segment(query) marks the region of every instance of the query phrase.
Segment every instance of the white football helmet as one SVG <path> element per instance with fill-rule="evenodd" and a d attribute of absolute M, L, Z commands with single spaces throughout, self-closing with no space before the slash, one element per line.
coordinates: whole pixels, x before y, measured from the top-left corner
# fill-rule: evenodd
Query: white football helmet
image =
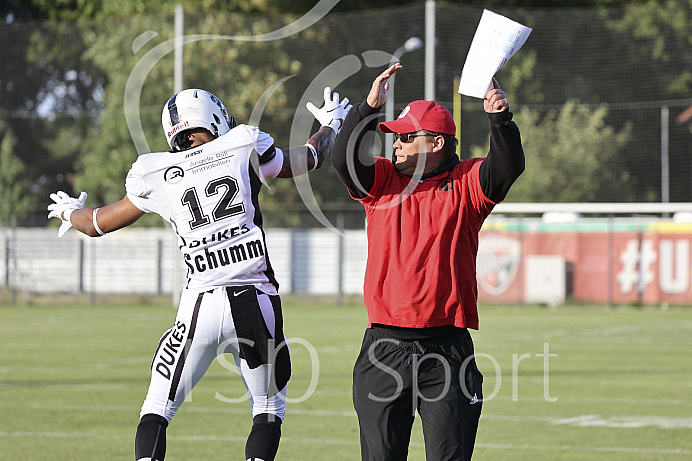
<path fill-rule="evenodd" d="M 207 91 L 199 89 L 186 89 L 171 97 L 163 108 L 162 117 L 162 126 L 169 146 L 174 150 L 184 150 L 188 148 L 179 136 L 184 131 L 196 128 L 206 128 L 215 138 L 225 134 L 236 125 L 233 117 L 229 116 L 223 103 L 214 95 Z"/>

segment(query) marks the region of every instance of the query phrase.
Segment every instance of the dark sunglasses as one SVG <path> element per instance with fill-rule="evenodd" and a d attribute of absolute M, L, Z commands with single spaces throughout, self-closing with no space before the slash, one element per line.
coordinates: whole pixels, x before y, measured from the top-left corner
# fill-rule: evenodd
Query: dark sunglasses
<path fill-rule="evenodd" d="M 438 136 L 437 134 L 421 133 L 423 134 L 403 133 L 394 133 L 395 140 L 399 140 L 403 143 L 409 143 L 413 142 L 413 138 L 417 137 L 421 137 L 425 136 L 430 137 L 434 137 Z"/>

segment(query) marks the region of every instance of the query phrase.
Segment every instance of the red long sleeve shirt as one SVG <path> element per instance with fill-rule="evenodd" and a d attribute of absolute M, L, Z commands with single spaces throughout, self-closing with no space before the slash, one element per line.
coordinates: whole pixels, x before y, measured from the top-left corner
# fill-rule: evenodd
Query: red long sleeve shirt
<path fill-rule="evenodd" d="M 450 170 L 418 183 L 409 177 L 398 174 L 390 161 L 377 156 L 375 164 L 375 181 L 368 197 L 360 200 L 365 207 L 367 219 L 368 255 L 364 287 L 364 299 L 371 323 L 412 328 L 423 328 L 448 325 L 478 329 L 476 267 L 479 232 L 483 222 L 495 205 L 481 190 L 479 178 L 480 159 L 463 161 Z"/>

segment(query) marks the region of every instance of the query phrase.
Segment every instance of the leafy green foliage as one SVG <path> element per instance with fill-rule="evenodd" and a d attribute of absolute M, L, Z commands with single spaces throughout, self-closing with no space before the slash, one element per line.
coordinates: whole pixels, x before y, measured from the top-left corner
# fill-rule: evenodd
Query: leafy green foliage
<path fill-rule="evenodd" d="M 21 19 L 80 20 L 131 17 L 136 15 L 157 13 L 163 10 L 172 8 L 172 4 L 163 0 L 153 1 L 125 0 L 7 0 L 0 7 L 0 15 L 5 16 L 10 13 Z M 291 13 L 305 13 L 316 5 L 317 0 L 187 0 L 185 4 L 187 12 L 248 13 L 257 13 L 273 15 Z M 666 0 L 537 0 L 447 0 L 447 3 L 482 6 L 486 8 L 501 7 L 564 8 L 584 7 L 608 7 L 643 3 L 658 4 Z M 352 11 L 399 6 L 414 3 L 420 0 L 380 0 L 376 3 L 369 0 L 351 0 L 338 2 L 334 11 Z"/>
<path fill-rule="evenodd" d="M 173 4 L 164 2 L 63 0 L 56 2 L 36 0 L 28 2 L 9 1 L 0 5 L 0 15 L 9 19 L 0 28 L 0 38 L 13 45 L 3 50 L 0 65 L 0 113 L 3 118 L 0 140 L 10 132 L 14 138 L 12 155 L 23 162 L 22 180 L 28 180 L 33 212 L 43 214 L 48 193 L 58 189 L 74 194 L 87 189 L 91 206 L 119 200 L 124 194 L 124 177 L 138 153 L 125 108 L 137 107 L 147 151 L 168 150 L 160 131 L 161 106 L 173 93 Z M 534 151 L 549 153 L 553 147 L 538 139 L 556 136 L 561 148 L 583 147 L 584 168 L 595 175 L 549 174 L 557 187 L 573 179 L 570 189 L 585 189 L 582 193 L 564 192 L 563 200 L 658 200 L 660 187 L 657 177 L 660 129 L 656 106 L 636 110 L 624 109 L 629 103 L 689 99 L 692 80 L 690 63 L 692 1 L 662 2 L 635 2 L 626 8 L 600 8 L 623 4 L 614 0 L 569 1 L 558 6 L 595 7 L 571 15 L 560 9 L 512 9 L 511 17 L 535 29 L 528 43 L 498 75 L 515 108 L 526 108 L 516 115 L 527 146 L 528 169 L 509 197 L 513 200 L 531 201 L 539 196 L 532 191 L 520 192 L 523 177 L 546 175 L 528 171 L 535 165 Z M 228 40 L 229 36 L 254 36 L 282 28 L 312 8 L 316 1 L 256 0 L 237 1 L 195 0 L 185 3 L 185 87 L 202 87 L 217 94 L 240 123 L 252 122 L 273 136 L 279 148 L 306 141 L 290 138 L 305 90 L 324 68 L 348 54 L 361 59 L 364 50 L 394 50 L 410 35 L 422 36 L 420 1 L 339 2 L 329 15 L 299 34 L 273 41 Z M 262 197 L 263 210 L 272 210 L 273 225 L 310 225 L 297 213 L 306 211 L 293 181 L 271 180 Z M 471 36 L 472 24 L 464 17 L 464 31 L 439 32 L 437 82 L 438 99 L 451 98 L 451 81 L 462 61 L 459 32 Z M 310 176 L 316 199 L 330 217 L 355 205 L 328 164 Z M 687 200 L 689 169 L 686 126 L 675 127 L 679 136 L 671 136 L 671 169 L 684 179 L 671 181 L 672 201 Z M 406 54 L 406 73 L 397 78 L 397 112 L 409 94 L 420 98 L 423 74 L 423 52 Z M 364 68 L 339 84 L 338 91 L 359 103 L 379 69 Z M 464 121 L 463 151 L 484 142 L 484 117 L 473 115 L 473 120 Z M 272 84 L 290 76 L 270 97 L 259 121 L 250 119 L 259 99 Z M 482 6 L 501 10 L 519 4 L 537 7 L 555 4 L 551 1 L 501 2 L 489 0 Z M 133 107 L 124 96 L 139 81 L 132 76 L 135 69 L 143 69 L 141 92 Z M 27 25 L 20 18 L 50 18 L 52 22 Z M 378 7 L 366 16 L 338 12 Z M 576 123 L 572 137 L 559 121 L 563 119 Z M 571 164 L 554 153 L 549 165 Z M 439 11 L 460 14 L 444 3 L 439 1 Z M 611 103 L 603 113 L 596 109 L 604 100 Z M 588 104 L 585 114 L 576 101 Z M 356 38 L 353 32 L 354 23 L 360 27 Z M 576 42 L 583 52 L 574 53 Z M 616 142 L 606 143 L 609 133 Z M 464 4 L 481 6 L 478 0 Z"/>
<path fill-rule="evenodd" d="M 631 130 L 627 127 L 617 132 L 605 123 L 607 109 L 604 105 L 592 110 L 569 100 L 559 111 L 551 111 L 543 116 L 526 108 L 515 114 L 514 119 L 520 128 L 527 166 L 525 171 L 513 186 L 507 198 L 511 202 L 598 202 L 603 188 L 619 189 L 625 195 L 630 188 L 627 174 L 623 170 L 606 167 L 615 161 L 618 150 L 628 142 Z M 472 147 L 472 155 L 479 157 L 484 156 L 489 147 Z"/>
<path fill-rule="evenodd" d="M 79 168 L 83 173 L 77 176 L 75 184 L 78 189 L 90 190 L 96 200 L 104 203 L 119 199 L 124 193 L 124 177 L 138 154 L 132 139 L 136 132 L 131 132 L 124 114 L 126 88 L 142 88 L 138 99 L 131 97 L 127 102 L 139 108 L 140 114 L 132 120 L 140 122 L 148 147 L 147 151 L 169 151 L 162 132 L 161 121 L 161 110 L 173 93 L 173 38 L 169 20 L 156 22 L 147 17 L 136 17 L 126 23 L 115 21 L 103 23 L 89 44 L 89 53 L 94 62 L 106 75 L 109 83 L 104 102 L 105 109 L 100 118 L 100 135 L 98 144 L 80 157 Z M 187 18 L 187 32 L 190 39 L 185 48 L 184 67 L 186 87 L 207 89 L 219 97 L 239 123 L 247 123 L 254 106 L 264 91 L 282 75 L 290 74 L 298 64 L 275 42 L 236 42 L 225 38 L 230 30 L 235 35 L 259 34 L 278 28 L 276 21 L 264 20 L 248 22 L 240 15 L 205 15 Z M 267 103 L 266 112 L 273 113 L 280 110 L 288 101 L 280 88 Z M 133 54 L 133 40 L 146 32 L 151 39 Z M 139 67 L 152 70 L 145 74 L 137 75 L 129 70 Z"/>
<path fill-rule="evenodd" d="M 13 155 L 16 148 L 16 137 L 10 132 L 6 132 L 0 143 L 0 204 L 0 220 L 7 225 L 11 222 L 11 218 L 14 217 L 21 219 L 25 217 L 30 209 L 32 201 L 30 195 L 30 182 L 26 176 L 26 168 L 22 160 Z"/>

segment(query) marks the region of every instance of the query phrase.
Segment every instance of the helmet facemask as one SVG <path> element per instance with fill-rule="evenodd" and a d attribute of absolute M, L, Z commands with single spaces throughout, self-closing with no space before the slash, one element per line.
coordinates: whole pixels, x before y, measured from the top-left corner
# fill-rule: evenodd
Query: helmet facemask
<path fill-rule="evenodd" d="M 192 130 L 185 130 L 174 137 L 173 142 L 173 149 L 177 151 L 183 151 L 192 148 L 192 141 L 189 135 Z"/>
<path fill-rule="evenodd" d="M 189 89 L 182 91 L 171 97 L 164 107 L 162 114 L 162 124 L 169 146 L 174 150 L 184 150 L 190 148 L 189 131 L 193 129 L 205 129 L 215 138 L 223 135 L 236 126 L 234 118 L 229 116 L 223 103 L 214 95 L 204 90 L 198 89 Z"/>

